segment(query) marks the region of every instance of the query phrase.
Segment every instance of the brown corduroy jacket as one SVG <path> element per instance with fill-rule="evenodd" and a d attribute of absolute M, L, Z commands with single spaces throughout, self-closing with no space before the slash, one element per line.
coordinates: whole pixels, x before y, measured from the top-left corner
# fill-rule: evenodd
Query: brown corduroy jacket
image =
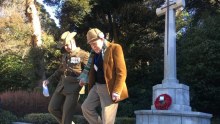
<path fill-rule="evenodd" d="M 109 94 L 111 96 L 112 93 L 115 92 L 119 94 L 120 94 L 120 101 L 125 99 L 128 98 L 128 92 L 126 84 L 127 71 L 122 48 L 119 44 L 113 43 L 111 43 L 107 41 L 106 44 L 107 47 L 105 53 L 104 51 L 103 67 L 104 75 L 106 82 Z M 89 73 L 89 81 L 88 86 L 89 84 L 89 89 L 95 84 L 94 67 L 94 63 L 91 64 L 91 69 Z"/>

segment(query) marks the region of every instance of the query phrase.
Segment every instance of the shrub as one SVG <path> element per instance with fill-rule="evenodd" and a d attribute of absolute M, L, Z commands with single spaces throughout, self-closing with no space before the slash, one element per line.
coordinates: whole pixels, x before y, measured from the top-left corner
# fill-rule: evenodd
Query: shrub
<path fill-rule="evenodd" d="M 116 124 L 135 124 L 135 120 L 136 122 L 135 118 L 121 117 L 117 118 L 116 119 Z"/>
<path fill-rule="evenodd" d="M 17 117 L 10 112 L 9 111 L 1 110 L 0 108 L 0 123 L 3 124 L 11 124 L 12 122 L 17 120 Z"/>
<path fill-rule="evenodd" d="M 220 124 L 220 117 L 214 117 L 212 118 L 211 119 L 211 124 Z"/>
<path fill-rule="evenodd" d="M 34 113 L 43 113 L 48 112 L 48 109 L 47 109 L 49 102 L 49 96 L 48 98 L 43 96 L 42 93 L 38 92 L 19 91 L 8 91 L 1 94 L 0 93 L 1 108 L 5 110 L 7 110 L 11 112 L 19 117 L 23 116 L 27 114 Z"/>
<path fill-rule="evenodd" d="M 56 124 L 58 123 L 52 115 L 48 113 L 33 113 L 25 115 L 22 121 L 25 122 L 37 124 Z M 135 118 L 121 117 L 117 117 L 116 120 L 115 124 L 135 124 Z M 73 115 L 73 122 L 77 124 L 88 124 L 88 123 L 85 118 L 81 115 Z"/>
<path fill-rule="evenodd" d="M 22 58 L 22 56 L 18 55 L 15 54 L 17 53 L 11 53 L 9 54 L 5 54 L 5 55 L 0 57 L 1 61 L 0 62 L 0 81 L 1 85 L 0 88 L 0 92 L 2 92 L 6 91 L 10 89 L 10 90 L 27 89 L 32 87 L 30 86 L 35 84 L 35 82 L 33 81 L 35 78 L 33 71 L 29 71 L 32 70 L 33 70 L 32 64 L 28 62 L 27 61 L 27 60 Z"/>
<path fill-rule="evenodd" d="M 73 120 L 74 123 L 77 124 L 89 124 L 86 120 L 82 115 L 74 115 Z"/>
<path fill-rule="evenodd" d="M 23 120 L 24 122 L 28 122 L 36 124 L 57 124 L 57 122 L 53 116 L 51 114 L 47 113 L 33 113 L 25 115 Z"/>
<path fill-rule="evenodd" d="M 33 113 L 31 114 L 25 115 L 24 119 L 22 120 L 25 122 L 27 122 L 37 124 L 56 124 L 58 123 L 52 115 L 48 113 Z M 75 122 L 77 124 L 88 124 L 84 117 L 81 115 L 73 115 L 73 122 Z"/>

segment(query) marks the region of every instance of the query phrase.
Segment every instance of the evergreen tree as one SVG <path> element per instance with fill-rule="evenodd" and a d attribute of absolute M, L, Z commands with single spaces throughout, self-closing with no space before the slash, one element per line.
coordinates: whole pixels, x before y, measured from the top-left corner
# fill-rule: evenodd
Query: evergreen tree
<path fill-rule="evenodd" d="M 211 113 L 215 116 L 220 115 L 219 111 L 220 97 L 218 94 L 220 94 L 220 84 L 218 83 L 220 79 L 220 44 L 219 39 L 220 41 L 220 36 L 218 32 L 220 32 L 220 26 L 219 22 L 220 18 L 220 15 L 213 17 L 214 16 L 209 16 L 202 20 L 195 26 L 189 27 L 187 31 L 183 36 L 178 44 L 178 58 L 179 78 L 181 82 L 186 82 L 190 87 L 191 107 L 192 105 L 193 110 Z"/>

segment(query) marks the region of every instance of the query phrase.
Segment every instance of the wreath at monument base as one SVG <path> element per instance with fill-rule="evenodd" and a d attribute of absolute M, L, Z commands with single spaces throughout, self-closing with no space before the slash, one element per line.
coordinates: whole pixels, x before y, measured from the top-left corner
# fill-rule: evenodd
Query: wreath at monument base
<path fill-rule="evenodd" d="M 159 110 L 168 110 L 168 109 L 172 103 L 172 98 L 167 94 L 162 94 L 160 95 L 156 98 L 156 99 L 154 103 L 156 109 Z"/>

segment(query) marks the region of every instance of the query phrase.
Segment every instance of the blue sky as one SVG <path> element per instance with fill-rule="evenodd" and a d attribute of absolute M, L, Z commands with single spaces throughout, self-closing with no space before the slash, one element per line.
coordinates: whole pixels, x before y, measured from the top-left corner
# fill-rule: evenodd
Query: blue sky
<path fill-rule="evenodd" d="M 44 6 L 46 10 L 50 15 L 50 18 L 54 20 L 57 26 L 60 27 L 59 22 L 59 21 L 55 16 L 55 7 L 51 7 L 46 5 L 46 4 L 43 3 L 43 0 L 35 0 Z"/>

